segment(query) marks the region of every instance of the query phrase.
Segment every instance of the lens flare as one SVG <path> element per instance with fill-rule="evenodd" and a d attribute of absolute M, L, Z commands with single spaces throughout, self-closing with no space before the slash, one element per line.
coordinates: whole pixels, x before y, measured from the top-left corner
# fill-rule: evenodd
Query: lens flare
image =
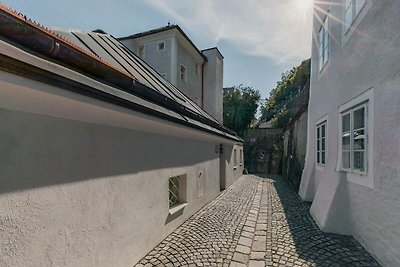
<path fill-rule="evenodd" d="M 296 7 L 300 12 L 307 13 L 312 11 L 313 4 L 313 0 L 293 0 Z"/>

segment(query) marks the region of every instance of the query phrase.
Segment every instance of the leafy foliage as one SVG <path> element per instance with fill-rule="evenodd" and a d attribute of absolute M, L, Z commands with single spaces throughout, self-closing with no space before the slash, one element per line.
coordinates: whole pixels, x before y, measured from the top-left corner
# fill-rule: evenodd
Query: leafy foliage
<path fill-rule="evenodd" d="M 244 137 L 247 131 L 255 120 L 256 112 L 258 108 L 258 103 L 261 97 L 259 91 L 252 88 L 240 85 L 241 86 L 237 86 L 229 88 L 224 88 L 224 93 L 223 104 L 224 108 L 223 113 L 223 117 L 224 125 L 229 128 L 237 132 L 238 136 Z"/>
<path fill-rule="evenodd" d="M 304 61 L 298 66 L 282 74 L 282 79 L 277 83 L 277 87 L 272 90 L 269 97 L 266 102 L 264 106 L 261 107 L 261 121 L 267 121 L 271 120 L 273 126 L 278 128 L 282 127 L 286 125 L 290 119 L 288 113 L 288 109 L 287 105 L 288 101 L 294 97 L 306 87 L 308 83 L 310 78 L 310 74 L 311 60 L 309 59 Z"/>

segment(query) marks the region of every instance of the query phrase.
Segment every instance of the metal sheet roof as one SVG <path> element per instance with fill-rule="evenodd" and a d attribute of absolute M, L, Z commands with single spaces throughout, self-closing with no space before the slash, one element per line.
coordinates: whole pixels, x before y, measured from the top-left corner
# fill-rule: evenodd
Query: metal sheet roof
<path fill-rule="evenodd" d="M 73 30 L 64 30 L 56 29 L 55 32 L 69 39 L 78 45 L 89 50 L 119 68 L 136 77 L 138 81 L 147 86 L 174 100 L 193 112 L 198 113 L 212 121 L 217 122 L 213 117 L 208 114 L 203 110 L 188 97 L 184 95 L 181 91 L 167 81 L 159 74 L 141 59 L 138 57 L 111 35 L 92 32 L 85 32 Z M 79 36 L 79 40 L 75 38 Z"/>
<path fill-rule="evenodd" d="M 100 88 L 96 88 L 89 84 L 82 83 L 82 88 L 87 88 L 94 97 L 108 98 L 112 102 L 142 110 L 147 113 L 188 126 L 240 142 L 243 141 L 232 131 L 225 128 L 190 99 L 148 65 L 112 36 L 101 32 L 87 32 L 76 30 L 50 29 L 30 20 L 18 13 L 5 7 L 0 4 L 0 21 L 2 25 L 0 29 L 0 35 L 5 41 L 10 40 L 9 45 L 17 44 L 19 48 L 25 47 L 25 53 L 31 53 L 35 51 L 34 56 L 43 56 L 42 59 L 66 66 L 77 72 L 114 88 L 116 92 L 102 92 Z M 55 80 L 68 80 L 68 74 L 54 73 Z M 135 97 L 125 97 L 117 91 L 130 94 Z M 22 71 L 26 71 L 22 65 L 18 65 Z"/>

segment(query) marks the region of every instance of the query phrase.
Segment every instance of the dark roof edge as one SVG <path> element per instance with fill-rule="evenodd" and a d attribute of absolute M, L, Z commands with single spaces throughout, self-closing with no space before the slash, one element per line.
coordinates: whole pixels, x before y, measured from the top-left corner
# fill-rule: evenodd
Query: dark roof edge
<path fill-rule="evenodd" d="M 155 29 L 130 35 L 128 36 L 115 38 L 120 41 L 122 40 L 133 39 L 158 33 L 161 32 L 167 31 L 173 29 L 177 29 L 190 44 L 202 58 L 206 61 L 207 61 L 207 57 L 204 55 L 202 53 L 187 35 L 181 28 L 179 25 L 177 25 L 173 24 L 168 26 L 162 27 Z"/>
<path fill-rule="evenodd" d="M 89 75 L 95 76 L 108 82 L 121 86 L 132 84 L 137 78 L 123 71 L 99 57 L 83 49 L 70 41 L 47 28 L 25 17 L 19 13 L 0 4 L 0 34 L 9 40 L 47 57 L 60 61 L 68 65 L 72 68 L 77 69 Z"/>
<path fill-rule="evenodd" d="M 218 48 L 219 47 L 212 47 L 210 48 L 209 48 L 201 50 L 202 53 L 209 50 L 215 50 L 213 49 L 217 50 L 217 51 L 223 59 L 224 57 L 221 52 Z"/>
<path fill-rule="evenodd" d="M 157 33 L 165 31 L 179 27 L 180 26 L 176 25 L 172 24 L 174 25 L 170 25 L 154 29 L 142 32 L 141 32 L 134 34 L 122 37 L 119 37 L 115 39 L 121 40 L 132 39 L 141 37 L 154 34 Z"/>

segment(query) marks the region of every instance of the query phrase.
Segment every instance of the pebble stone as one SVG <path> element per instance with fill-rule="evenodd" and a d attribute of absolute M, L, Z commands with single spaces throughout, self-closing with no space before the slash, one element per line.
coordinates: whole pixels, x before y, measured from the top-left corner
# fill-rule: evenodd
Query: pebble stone
<path fill-rule="evenodd" d="M 235 183 L 184 223 L 142 259 L 136 266 L 224 266 L 228 267 L 259 266 L 292 266 L 296 267 L 321 266 L 367 266 L 371 267 L 380 266 L 353 237 L 325 233 L 320 230 L 309 214 L 310 204 L 303 202 L 282 177 L 278 176 L 266 176 L 242 175 Z"/>

